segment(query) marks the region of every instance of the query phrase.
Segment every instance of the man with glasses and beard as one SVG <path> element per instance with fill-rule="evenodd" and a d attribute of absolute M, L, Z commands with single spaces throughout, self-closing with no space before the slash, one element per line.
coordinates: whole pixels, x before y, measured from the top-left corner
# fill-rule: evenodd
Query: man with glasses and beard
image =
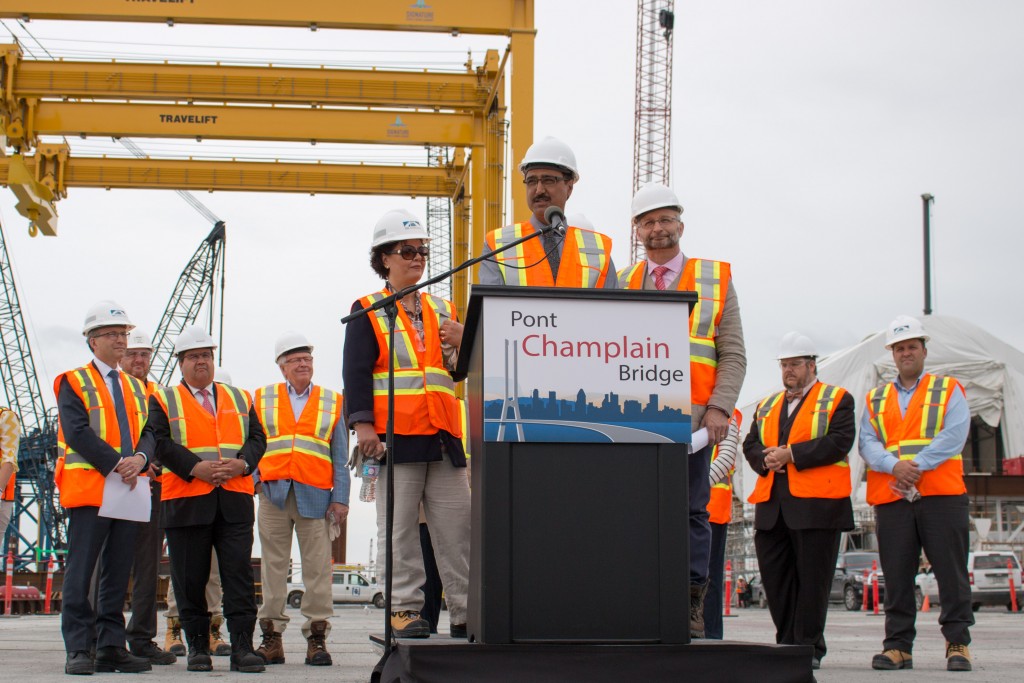
<path fill-rule="evenodd" d="M 574 226 L 563 226 L 563 233 L 551 232 L 496 255 L 480 264 L 479 284 L 492 285 L 588 288 L 616 288 L 615 270 L 611 255 L 613 241 L 606 235 Z M 550 226 L 547 209 L 555 207 L 564 214 L 566 204 L 579 177 L 574 153 L 565 143 L 551 136 L 533 144 L 527 151 L 518 169 L 523 173 L 528 205 L 532 212 L 529 220 L 506 226 L 486 235 L 486 249 L 492 250 Z"/>

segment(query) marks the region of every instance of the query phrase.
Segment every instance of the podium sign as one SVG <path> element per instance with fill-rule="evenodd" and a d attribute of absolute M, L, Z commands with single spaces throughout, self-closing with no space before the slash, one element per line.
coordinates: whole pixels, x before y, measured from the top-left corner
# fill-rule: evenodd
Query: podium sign
<path fill-rule="evenodd" d="M 638 643 L 676 644 L 689 642 L 689 572 L 687 474 L 689 429 L 688 311 L 695 293 L 473 286 L 457 374 L 468 375 L 470 450 L 472 457 L 472 524 L 468 630 L 470 639 L 485 643 Z M 659 419 L 666 409 L 677 411 L 677 423 Z"/>
<path fill-rule="evenodd" d="M 665 301 L 519 297 L 485 297 L 482 314 L 488 325 L 484 343 L 483 385 L 484 441 L 518 442 L 689 443 L 691 438 L 689 344 L 687 307 L 677 305 L 666 311 Z"/>

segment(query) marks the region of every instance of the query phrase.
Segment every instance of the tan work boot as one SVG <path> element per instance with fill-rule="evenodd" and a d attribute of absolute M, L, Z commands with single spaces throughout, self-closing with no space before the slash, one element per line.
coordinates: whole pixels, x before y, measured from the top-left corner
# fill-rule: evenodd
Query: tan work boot
<path fill-rule="evenodd" d="M 429 622 L 422 618 L 420 612 L 416 611 L 400 611 L 398 612 L 392 612 L 390 618 L 392 629 L 394 636 L 398 638 L 428 638 L 430 634 Z"/>
<path fill-rule="evenodd" d="M 326 640 L 328 621 L 315 621 L 310 624 L 310 634 L 307 640 L 307 651 L 305 661 L 305 665 L 318 666 L 328 666 L 332 665 L 332 659 L 326 647 Z"/>
<path fill-rule="evenodd" d="M 221 630 L 224 620 L 223 616 L 214 616 L 211 620 L 209 645 L 209 649 L 212 654 L 216 656 L 230 656 L 232 652 L 232 646 L 224 640 L 221 634 Z"/>
<path fill-rule="evenodd" d="M 886 649 L 881 653 L 874 656 L 872 660 L 872 668 L 878 670 L 888 670 L 911 669 L 913 668 L 912 658 L 911 653 L 897 649 Z"/>
<path fill-rule="evenodd" d="M 947 671 L 971 671 L 972 667 L 971 656 L 967 645 L 963 644 L 946 642 Z"/>
<path fill-rule="evenodd" d="M 690 634 L 691 638 L 705 638 L 705 630 L 703 612 L 704 599 L 708 589 L 708 585 L 706 582 L 704 585 L 690 584 Z"/>
<path fill-rule="evenodd" d="M 177 617 L 167 617 L 167 629 L 164 650 L 168 651 L 178 656 L 184 656 L 187 652 L 183 641 L 180 622 Z"/>
<path fill-rule="evenodd" d="M 256 649 L 255 654 L 262 658 L 266 664 L 285 664 L 285 658 L 282 639 L 282 633 L 275 630 L 273 621 L 270 619 L 260 619 L 259 623 L 262 633 L 262 641 L 259 647 Z"/>

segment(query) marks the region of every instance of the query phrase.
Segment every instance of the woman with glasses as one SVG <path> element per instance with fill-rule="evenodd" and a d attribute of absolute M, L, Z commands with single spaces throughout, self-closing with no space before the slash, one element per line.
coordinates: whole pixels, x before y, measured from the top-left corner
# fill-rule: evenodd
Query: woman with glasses
<path fill-rule="evenodd" d="M 470 500 L 459 406 L 452 377 L 463 332 L 452 303 L 420 291 L 406 295 L 399 301 L 393 353 L 389 353 L 388 321 L 384 310 L 373 311 L 347 324 L 343 368 L 348 425 L 356 431 L 361 458 L 385 461 L 384 435 L 388 416 L 388 359 L 394 358 L 394 444 L 388 456 L 394 458 L 394 515 L 392 546 L 391 626 L 396 637 L 429 637 L 429 623 L 419 615 L 423 606 L 424 567 L 420 548 L 418 509 L 422 502 L 447 600 L 453 637 L 466 637 Z M 375 225 L 370 254 L 371 268 L 386 282 L 383 289 L 357 300 L 351 309 L 355 312 L 417 283 L 424 273 L 429 252 L 427 231 L 415 216 L 401 209 L 387 212 Z M 377 498 L 378 542 L 378 568 L 385 568 L 386 467 L 381 465 Z"/>

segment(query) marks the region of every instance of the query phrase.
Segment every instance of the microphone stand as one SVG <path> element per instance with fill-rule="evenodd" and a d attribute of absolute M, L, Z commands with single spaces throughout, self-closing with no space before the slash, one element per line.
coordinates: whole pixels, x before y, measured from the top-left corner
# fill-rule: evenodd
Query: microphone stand
<path fill-rule="evenodd" d="M 500 247 L 468 260 L 441 274 L 409 286 L 342 318 L 340 323 L 345 324 L 361 316 L 383 309 L 388 321 L 388 394 L 384 457 L 388 480 L 386 488 L 385 549 L 385 608 L 384 653 L 371 673 L 370 683 L 379 683 L 386 663 L 396 645 L 390 618 L 392 601 L 392 560 L 394 509 L 394 459 L 392 453 L 394 442 L 394 365 L 395 361 L 394 340 L 399 301 L 406 296 L 430 285 L 449 278 L 454 274 L 527 241 L 553 232 L 559 234 L 558 225 L 548 225 L 543 228 Z"/>

